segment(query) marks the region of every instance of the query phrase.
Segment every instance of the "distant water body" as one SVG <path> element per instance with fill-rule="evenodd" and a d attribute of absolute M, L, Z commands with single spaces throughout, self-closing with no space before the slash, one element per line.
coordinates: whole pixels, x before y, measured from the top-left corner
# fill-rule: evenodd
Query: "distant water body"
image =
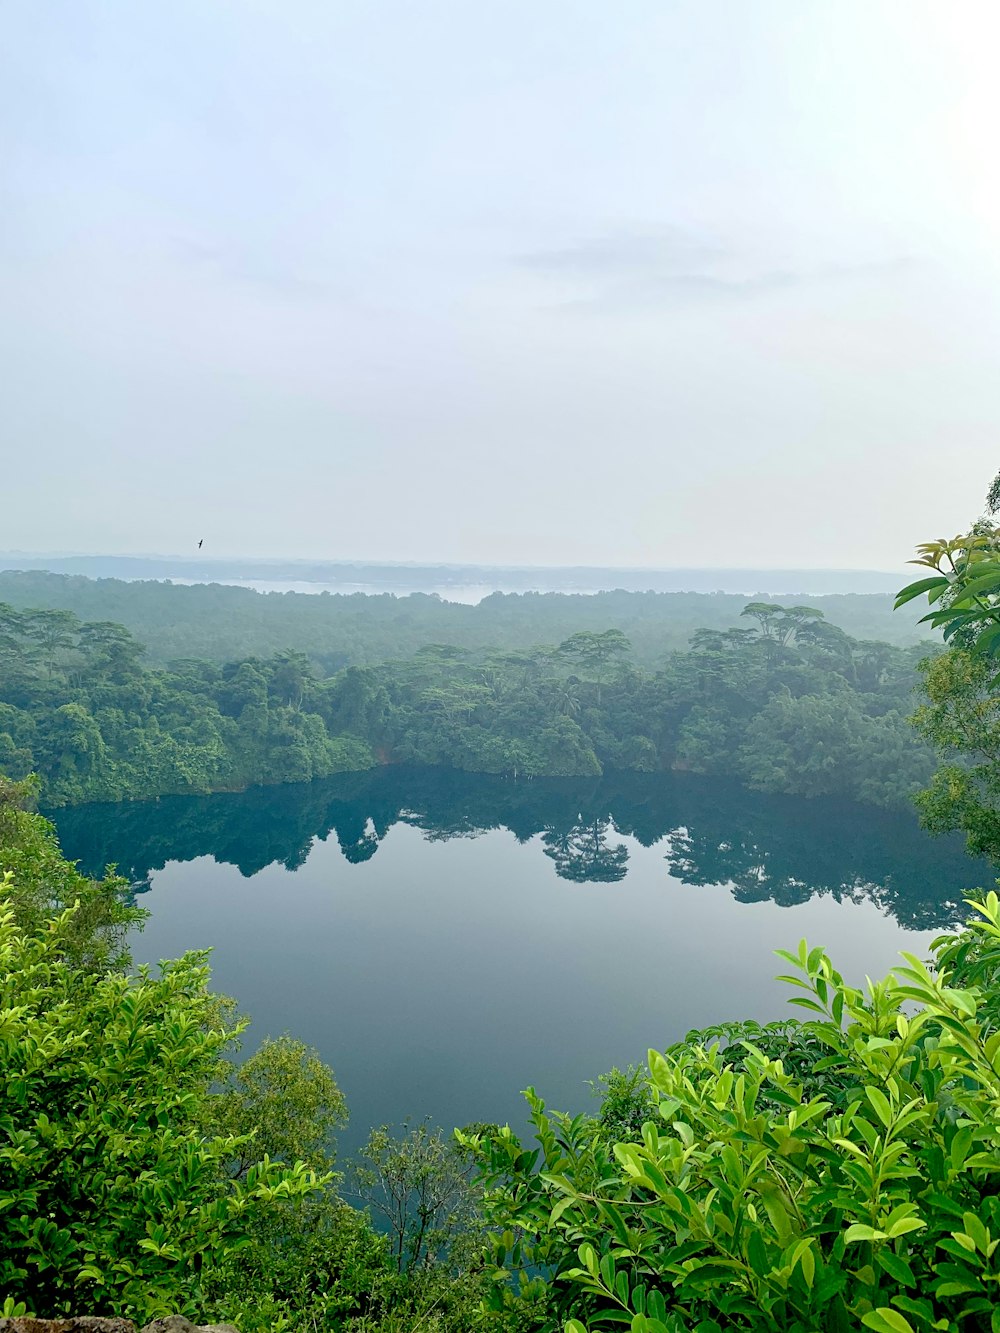
<path fill-rule="evenodd" d="M 886 586 L 852 587 L 848 577 L 839 586 L 828 571 L 817 571 L 813 579 L 806 570 L 798 581 L 786 579 L 763 586 L 752 574 L 730 573 L 715 586 L 708 586 L 707 571 L 693 571 L 690 583 L 707 586 L 684 587 L 680 575 L 675 580 L 677 587 L 658 587 L 665 580 L 662 575 L 652 576 L 649 588 L 634 574 L 620 583 L 609 578 L 584 587 L 558 581 L 559 570 L 552 570 L 548 580 L 540 578 L 530 586 L 501 581 L 458 583 L 428 581 L 420 587 L 390 582 L 327 582 L 284 579 L 240 578 L 215 579 L 210 581 L 252 589 L 264 593 L 392 595 L 398 597 L 417 595 L 437 596 L 444 601 L 474 606 L 493 594 L 555 593 L 585 596 L 621 589 L 627 591 L 695 592 L 705 595 L 717 593 L 747 597 L 821 596 L 839 592 L 884 595 L 902 586 L 903 576 L 876 576 L 875 581 Z M 207 581 L 175 576 L 171 582 L 188 586 Z"/>
<path fill-rule="evenodd" d="M 582 595 L 592 595 L 604 590 L 598 588 L 572 589 L 549 587 L 528 589 L 499 586 L 491 584 L 429 585 L 419 588 L 368 583 L 331 583 L 288 580 L 244 579 L 212 580 L 232 586 L 250 588 L 261 593 L 279 593 L 347 595 L 359 594 L 372 596 L 389 594 L 398 597 L 417 595 L 439 596 L 441 600 L 468 605 L 476 605 L 494 593 L 553 592 L 570 592 Z M 196 579 L 174 578 L 173 583 L 189 586 L 204 582 Z"/>
<path fill-rule="evenodd" d="M 417 595 L 437 596 L 444 601 L 474 606 L 493 594 L 556 593 L 585 596 L 616 590 L 617 584 L 606 584 L 602 587 L 568 587 L 555 585 L 527 588 L 506 586 L 484 583 L 427 585 L 420 588 L 369 583 L 330 583 L 287 580 L 245 579 L 211 580 L 231 586 L 246 587 L 261 593 L 331 594 L 344 595 L 360 594 L 372 596 L 389 594 L 398 597 Z M 705 596 L 715 592 L 746 597 L 765 596 L 786 597 L 790 595 L 807 597 L 827 594 L 831 591 L 851 592 L 847 589 L 798 588 L 786 591 L 769 588 L 763 590 L 756 586 L 735 586 L 730 582 L 724 587 L 710 589 L 678 589 L 669 591 L 699 592 Z M 172 583 L 190 586 L 206 581 L 197 579 L 173 578 Z M 654 589 L 633 588 L 629 591 L 658 591 Z"/>
<path fill-rule="evenodd" d="M 543 567 L 393 564 L 372 562 L 294 561 L 179 557 L 69 556 L 35 556 L 22 553 L 0 553 L 0 569 L 49 571 L 58 574 L 133 581 L 146 580 L 170 581 L 184 585 L 215 583 L 243 587 L 265 593 L 394 595 L 433 595 L 450 602 L 474 605 L 492 594 L 557 593 L 587 595 L 611 591 L 726 594 L 753 597 L 804 597 L 834 594 L 891 594 L 907 580 L 904 573 L 858 570 L 676 569 L 628 569 L 601 567 Z"/>

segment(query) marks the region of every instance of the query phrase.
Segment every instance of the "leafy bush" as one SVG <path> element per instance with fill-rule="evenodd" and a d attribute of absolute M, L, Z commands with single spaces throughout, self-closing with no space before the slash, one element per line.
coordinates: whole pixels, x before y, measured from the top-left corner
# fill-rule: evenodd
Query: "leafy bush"
<path fill-rule="evenodd" d="M 609 1145 L 598 1120 L 549 1113 L 534 1092 L 528 1092 L 539 1149 L 526 1149 L 508 1128 L 483 1136 L 459 1136 L 479 1157 L 491 1218 L 505 1230 L 497 1248 L 493 1307 L 528 1306 L 544 1329 L 583 1333 L 626 1325 L 636 1333 L 748 1329 L 788 1333 L 873 1329 L 880 1333 L 1000 1329 L 1000 1036 L 995 985 L 1000 967 L 1000 903 L 993 893 L 978 905 L 982 923 L 937 943 L 937 964 L 930 968 L 913 956 L 865 993 L 846 984 L 821 948 L 786 955 L 798 1004 L 817 1017 L 788 1029 L 790 1059 L 776 1058 L 774 1032 L 713 1032 L 649 1056 L 648 1076 L 659 1111 L 632 1138 Z M 519 1290 L 508 1279 L 519 1269 Z"/>
<path fill-rule="evenodd" d="M 17 926 L 10 906 L 0 900 L 0 1292 L 46 1316 L 72 1311 L 148 1315 L 177 1311 L 196 1314 L 202 1301 L 202 1275 L 246 1244 L 252 1219 L 276 1200 L 305 1198 L 323 1182 L 305 1165 L 277 1166 L 265 1158 L 237 1181 L 226 1181 L 225 1166 L 240 1154 L 240 1136 L 208 1136 L 203 1133 L 204 1104 L 223 1049 L 235 1034 L 218 1022 L 219 1004 L 207 989 L 205 955 L 193 954 L 163 965 L 157 978 L 144 968 L 136 978 L 80 967 L 67 955 L 66 940 L 74 938 L 74 908 L 29 932 Z M 13 886 L 9 873 L 0 882 L 0 898 L 10 897 Z"/>
<path fill-rule="evenodd" d="M 246 1142 L 229 1168 L 231 1174 L 241 1179 L 262 1155 L 287 1164 L 302 1161 L 319 1174 L 332 1176 L 334 1166 L 333 1131 L 348 1121 L 346 1101 L 329 1066 L 325 1065 L 316 1051 L 288 1035 L 263 1041 L 255 1053 L 240 1064 L 227 1058 L 220 1069 L 220 1087 L 207 1103 L 207 1128 L 218 1136 L 245 1136 Z"/>
<path fill-rule="evenodd" d="M 473 1169 L 467 1154 L 461 1154 L 455 1142 L 424 1121 L 412 1127 L 406 1122 L 401 1135 L 395 1135 L 389 1125 L 373 1128 L 352 1172 L 359 1199 L 380 1218 L 391 1243 L 392 1262 L 398 1273 L 437 1266 L 453 1272 L 469 1255 L 459 1252 L 475 1249 L 477 1210 L 469 1179 Z"/>
<path fill-rule="evenodd" d="M 12 877 L 5 890 L 17 923 L 30 933 L 70 907 L 75 909 L 59 934 L 65 955 L 79 965 L 98 970 L 127 964 L 126 932 L 144 919 L 147 913 L 128 902 L 128 882 L 113 874 L 101 880 L 90 880 L 62 856 L 52 825 L 30 809 L 37 795 L 37 780 L 13 782 L 0 775 L 0 875 L 8 871 Z"/>
<path fill-rule="evenodd" d="M 206 1274 L 205 1287 L 208 1299 L 203 1309 L 213 1317 L 236 1323 L 244 1333 L 278 1333 L 282 1330 L 342 1329 L 348 1318 L 361 1318 L 383 1303 L 394 1276 L 389 1267 L 386 1240 L 373 1229 L 369 1218 L 340 1199 L 331 1185 L 302 1201 L 277 1200 L 248 1225 L 249 1243 Z"/>

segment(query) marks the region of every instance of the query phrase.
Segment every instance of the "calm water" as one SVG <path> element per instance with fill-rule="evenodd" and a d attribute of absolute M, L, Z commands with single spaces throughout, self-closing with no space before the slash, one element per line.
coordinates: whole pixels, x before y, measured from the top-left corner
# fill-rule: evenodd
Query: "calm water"
<path fill-rule="evenodd" d="M 920 953 L 935 933 L 955 922 L 964 890 L 993 881 L 989 866 L 966 858 L 958 841 L 927 838 L 910 815 L 764 796 L 689 776 L 614 776 L 597 780 L 521 783 L 451 773 L 389 769 L 297 787 L 61 811 L 55 817 L 66 853 L 94 873 L 111 861 L 136 882 L 151 919 L 135 941 L 136 959 L 149 962 L 212 945 L 215 985 L 236 998 L 254 1020 L 250 1038 L 290 1031 L 316 1046 L 335 1070 L 353 1113 L 341 1146 L 353 1148 L 372 1124 L 426 1114 L 447 1127 L 477 1119 L 523 1121 L 519 1090 L 532 1083 L 555 1106 L 577 1111 L 590 1104 L 586 1081 L 704 1025 L 735 1017 L 773 1018 L 788 1012 L 773 947 L 823 942 L 848 976 L 882 973 L 903 947 Z"/>

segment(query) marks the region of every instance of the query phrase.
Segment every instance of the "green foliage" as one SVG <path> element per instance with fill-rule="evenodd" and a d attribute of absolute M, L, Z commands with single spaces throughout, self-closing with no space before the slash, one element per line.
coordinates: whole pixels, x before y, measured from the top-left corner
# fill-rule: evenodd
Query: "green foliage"
<path fill-rule="evenodd" d="M 207 662 L 180 661 L 168 669 L 145 667 L 142 646 L 119 624 L 78 622 L 68 611 L 22 611 L 0 604 L 0 770 L 15 779 L 37 772 L 41 780 L 41 796 L 48 805 L 154 797 L 164 794 L 239 789 L 251 784 L 297 782 L 369 766 L 373 757 L 362 739 L 331 735 L 320 713 L 325 695 L 306 657 L 294 652 L 220 666 Z"/>
<path fill-rule="evenodd" d="M 30 608 L 65 608 L 82 620 L 122 624 L 148 647 L 151 660 L 161 666 L 183 659 L 202 659 L 220 664 L 252 658 L 266 659 L 289 648 L 306 654 L 321 675 L 411 656 L 427 644 L 444 643 L 479 654 L 492 650 L 514 655 L 541 643 L 557 644 L 580 632 L 602 633 L 614 627 L 630 639 L 638 663 L 651 670 L 670 652 L 682 649 L 699 626 L 723 632 L 739 624 L 745 600 L 739 595 L 613 591 L 587 595 L 553 593 L 493 594 L 476 605 L 464 605 L 417 592 L 409 596 L 346 594 L 259 593 L 249 588 L 206 583 L 187 586 L 165 582 L 79 577 L 44 571 L 0 571 L 0 601 L 20 611 Z M 856 638 L 908 645 L 921 639 L 915 616 L 893 615 L 891 596 L 848 594 L 816 597 L 814 605 Z"/>
<path fill-rule="evenodd" d="M 816 608 L 752 602 L 745 611 L 756 627 L 698 631 L 689 653 L 675 653 L 653 674 L 631 664 L 632 643 L 620 628 L 576 630 L 555 648 L 484 650 L 432 642 L 407 659 L 345 670 L 320 681 L 308 656 L 295 650 L 226 664 L 183 659 L 166 669 L 144 666 L 140 645 L 118 624 L 77 622 L 68 611 L 0 609 L 0 752 L 0 770 L 16 778 L 37 771 L 48 805 L 246 788 L 250 785 L 300 782 L 385 761 L 441 766 L 520 778 L 597 776 L 607 769 L 649 772 L 672 767 L 733 776 L 765 791 L 846 797 L 882 805 L 903 803 L 931 774 L 929 754 L 914 739 L 903 718 L 915 676 L 913 653 L 854 639 L 827 623 Z"/>
<path fill-rule="evenodd" d="M 466 1333 L 474 1324 L 487 1333 L 513 1333 L 530 1328 L 516 1309 L 483 1317 L 480 1311 L 491 1285 L 484 1269 L 484 1237 L 469 1182 L 472 1164 L 450 1139 L 422 1124 L 395 1135 L 386 1127 L 373 1131 L 350 1176 L 360 1198 L 383 1228 L 375 1231 L 368 1212 L 359 1212 L 342 1201 L 331 1186 L 303 1201 L 273 1204 L 250 1228 L 250 1243 L 209 1277 L 209 1307 L 219 1317 L 236 1321 L 244 1333 L 294 1333 L 330 1329 L 353 1333 L 411 1333 L 416 1329 L 448 1333 Z M 268 1102 L 279 1116 L 284 1096 Z M 294 1092 L 289 1100 L 294 1108 L 301 1096 Z"/>
<path fill-rule="evenodd" d="M 227 1059 L 221 1071 L 223 1083 L 208 1102 L 208 1131 L 220 1137 L 247 1138 L 229 1167 L 230 1174 L 242 1179 L 261 1156 L 290 1165 L 300 1160 L 320 1174 L 333 1171 L 332 1134 L 347 1121 L 347 1105 L 332 1072 L 315 1051 L 289 1036 L 265 1040 L 254 1054 L 241 1064 Z"/>
<path fill-rule="evenodd" d="M 949 972 L 952 984 L 964 988 L 974 988 L 979 994 L 978 1018 L 990 1033 L 1000 1028 L 1000 905 L 995 892 L 990 892 L 982 904 L 973 902 L 979 917 L 971 921 L 965 931 L 941 936 L 932 944 L 938 965 Z"/>
<path fill-rule="evenodd" d="M 766 607 L 763 628 L 698 632 L 688 653 L 672 655 L 654 675 L 628 665 L 629 642 L 618 631 L 577 633 L 554 650 L 539 648 L 514 654 L 420 653 L 413 660 L 346 672 L 330 681 L 327 720 L 333 732 L 353 730 L 379 754 L 413 764 L 436 765 L 515 776 L 583 776 L 609 770 L 651 771 L 674 767 L 734 777 L 767 792 L 838 796 L 885 806 L 904 803 L 932 773 L 931 753 L 916 742 L 905 719 L 916 674 L 914 653 L 851 639 L 810 608 Z"/>
<path fill-rule="evenodd" d="M 936 833 L 960 828 L 966 835 L 970 852 L 1000 861 L 1000 679 L 994 660 L 981 653 L 954 648 L 924 664 L 925 701 L 912 718 L 917 729 L 937 750 L 944 762 L 918 800 L 924 824 Z"/>
<path fill-rule="evenodd" d="M 679 1046 L 649 1055 L 648 1080 L 659 1105 L 640 1130 L 610 1144 L 598 1120 L 549 1113 L 534 1092 L 528 1094 L 539 1148 L 528 1149 L 506 1128 L 484 1136 L 458 1136 L 479 1154 L 491 1219 L 502 1229 L 492 1304 L 499 1309 L 525 1300 L 547 1330 L 590 1333 L 625 1325 L 640 1333 L 684 1333 L 688 1330 L 752 1329 L 788 1333 L 868 1328 L 899 1333 L 996 1327 L 1000 1292 L 1000 1048 L 995 985 L 1000 957 L 1000 901 L 992 894 L 979 908 L 981 924 L 938 943 L 938 964 L 930 969 L 914 956 L 864 993 L 846 983 L 820 948 L 785 954 L 796 1002 L 811 1015 L 809 1022 L 780 1030 L 749 1027 L 694 1034 Z M 520 1294 L 507 1280 L 520 1270 Z"/>
<path fill-rule="evenodd" d="M 455 1142 L 424 1122 L 412 1127 L 404 1125 L 402 1134 L 395 1135 L 389 1125 L 373 1129 L 354 1166 L 353 1177 L 359 1198 L 386 1226 L 393 1262 L 398 1273 L 435 1266 L 453 1266 L 457 1258 L 455 1246 L 467 1242 L 477 1214 L 469 1180 L 471 1169 L 468 1157 L 457 1152 Z"/>
<path fill-rule="evenodd" d="M 283 1168 L 264 1159 L 237 1181 L 225 1181 L 225 1165 L 241 1152 L 241 1138 L 206 1136 L 202 1111 L 221 1053 L 235 1034 L 218 1023 L 218 1004 L 208 990 L 204 955 L 193 954 L 164 965 L 156 978 L 146 968 L 133 977 L 81 968 L 67 957 L 73 929 L 73 909 L 28 932 L 16 926 L 14 912 L 6 905 L 0 912 L 0 1290 L 42 1314 L 94 1311 L 150 1316 L 175 1311 L 197 1313 L 203 1296 L 203 1275 L 245 1245 L 251 1219 L 277 1200 L 303 1199 L 323 1182 L 301 1162 Z M 10 898 L 10 876 L 5 877 L 4 894 Z"/>
<path fill-rule="evenodd" d="M 935 572 L 903 589 L 895 600 L 898 607 L 925 596 L 934 609 L 923 620 L 941 629 L 950 650 L 922 664 L 926 700 L 913 717 L 917 729 L 936 750 L 944 762 L 917 799 L 925 826 L 936 832 L 958 829 L 965 832 L 970 852 L 1000 860 L 1000 628 L 1000 530 L 988 519 L 981 519 L 964 535 L 921 545 L 916 563 Z M 1000 478 L 996 478 L 987 496 L 987 512 L 994 515 L 1000 502 Z"/>
<path fill-rule="evenodd" d="M 595 1094 L 601 1097 L 601 1108 L 597 1120 L 601 1137 L 609 1143 L 632 1138 L 641 1133 L 642 1125 L 655 1114 L 657 1102 L 645 1069 L 630 1066 L 623 1071 L 615 1067 L 591 1085 Z"/>
<path fill-rule="evenodd" d="M 919 546 L 917 559 L 911 562 L 935 571 L 901 590 L 894 603 L 898 608 L 924 595 L 933 609 L 920 621 L 941 630 L 945 640 L 975 653 L 993 657 L 1000 656 L 1000 530 L 986 523 L 977 523 L 969 533 L 950 539 L 942 539 Z"/>
<path fill-rule="evenodd" d="M 111 874 L 98 881 L 85 876 L 61 856 L 52 825 L 29 809 L 35 797 L 36 785 L 28 780 L 16 784 L 0 775 L 0 875 L 6 872 L 12 877 L 7 884 L 8 903 L 19 926 L 29 933 L 41 929 L 46 922 L 73 906 L 59 938 L 66 957 L 76 965 L 98 971 L 128 963 L 126 932 L 144 919 L 145 913 L 128 902 L 126 880 Z"/>
<path fill-rule="evenodd" d="M 490 1289 L 489 1279 L 477 1267 L 457 1274 L 439 1266 L 392 1276 L 385 1284 L 375 1291 L 367 1313 L 342 1325 L 346 1333 L 473 1333 L 533 1333 L 537 1327 L 529 1311 L 512 1307 L 495 1311 L 484 1309 L 485 1296 Z M 315 1325 L 305 1325 L 309 1333 L 314 1333 Z"/>
<path fill-rule="evenodd" d="M 270 1333 L 275 1329 L 295 1330 L 340 1329 L 349 1317 L 363 1318 L 382 1295 L 391 1292 L 393 1273 L 389 1263 L 386 1238 L 374 1230 L 368 1217 L 343 1201 L 330 1184 L 302 1201 L 274 1201 L 246 1226 L 246 1244 L 205 1274 L 203 1311 L 218 1319 L 237 1323 L 243 1333 Z"/>

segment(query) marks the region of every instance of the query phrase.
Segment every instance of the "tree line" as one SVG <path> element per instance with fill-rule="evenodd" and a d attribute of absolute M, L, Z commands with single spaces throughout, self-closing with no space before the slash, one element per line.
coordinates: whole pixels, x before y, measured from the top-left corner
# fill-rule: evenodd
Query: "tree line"
<path fill-rule="evenodd" d="M 814 609 L 756 602 L 744 606 L 741 625 L 726 630 L 698 629 L 687 652 L 670 653 L 655 671 L 637 665 L 631 640 L 618 628 L 577 631 L 553 647 L 478 651 L 451 644 L 426 644 L 411 656 L 319 676 L 307 655 L 293 650 L 229 663 L 184 659 L 163 666 L 146 662 L 142 646 L 125 627 L 109 622 L 81 622 L 68 610 L 0 608 L 0 771 L 16 779 L 37 772 L 48 806 L 239 789 L 255 784 L 300 782 L 383 763 L 434 765 L 523 779 L 671 769 L 727 775 L 765 792 L 846 798 L 886 806 L 903 803 L 932 776 L 933 753 L 916 739 L 906 720 L 923 649 L 852 638 Z"/>
<path fill-rule="evenodd" d="M 579 631 L 621 630 L 632 642 L 635 661 L 649 670 L 660 665 L 666 653 L 683 649 L 699 627 L 724 630 L 738 626 L 746 597 L 721 593 L 672 593 L 613 591 L 590 594 L 552 593 L 492 594 L 475 606 L 448 602 L 435 595 L 261 593 L 249 588 L 207 583 L 191 585 L 11 570 L 0 572 L 0 601 L 18 609 L 66 609 L 85 622 L 113 622 L 125 626 L 146 646 L 150 662 L 162 665 L 179 658 L 197 658 L 221 663 L 293 650 L 307 654 L 318 673 L 326 677 L 344 668 L 408 657 L 427 643 L 446 642 L 478 653 L 497 648 L 521 651 L 539 643 L 559 643 Z M 917 615 L 904 610 L 894 616 L 889 595 L 838 594 L 810 598 L 828 619 L 858 639 L 877 639 L 905 646 L 935 637 L 917 626 Z"/>

